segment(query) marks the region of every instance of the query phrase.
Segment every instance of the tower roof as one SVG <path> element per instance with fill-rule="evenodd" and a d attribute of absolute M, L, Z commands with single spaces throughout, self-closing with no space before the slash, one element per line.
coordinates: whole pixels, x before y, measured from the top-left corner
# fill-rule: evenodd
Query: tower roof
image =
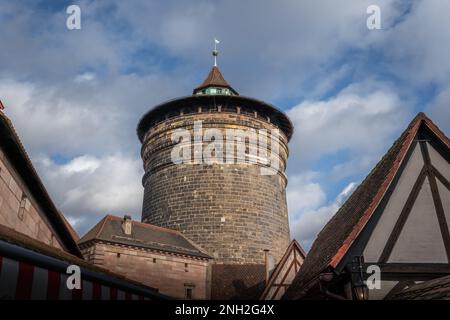
<path fill-rule="evenodd" d="M 156 106 L 146 113 L 140 120 L 137 127 L 137 134 L 141 142 L 143 141 L 145 135 L 149 128 L 166 118 L 166 114 L 179 114 L 181 109 L 188 105 L 195 106 L 225 105 L 240 106 L 244 108 L 253 108 L 258 111 L 258 114 L 270 116 L 272 123 L 279 127 L 289 140 L 293 133 L 293 125 L 289 118 L 281 111 L 274 106 L 263 101 L 252 98 L 239 95 L 223 95 L 195 94 L 193 95 L 187 96 L 167 101 Z"/>
<path fill-rule="evenodd" d="M 196 88 L 193 90 L 193 94 L 197 94 L 201 93 L 202 90 L 212 87 L 226 88 L 230 90 L 231 91 L 233 95 L 238 95 L 238 92 L 232 88 L 224 78 L 222 74 L 217 66 L 213 66 L 208 75 L 201 85 Z"/>

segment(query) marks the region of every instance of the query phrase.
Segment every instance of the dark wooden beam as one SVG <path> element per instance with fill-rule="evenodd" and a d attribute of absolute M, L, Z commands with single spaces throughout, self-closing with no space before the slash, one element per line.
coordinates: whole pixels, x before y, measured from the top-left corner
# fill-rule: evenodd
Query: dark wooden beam
<path fill-rule="evenodd" d="M 437 169 L 433 166 L 432 165 L 432 170 L 437 179 L 450 191 L 450 183 Z"/>
<path fill-rule="evenodd" d="M 427 175 L 429 179 L 431 191 L 436 213 L 438 220 L 442 237 L 446 251 L 448 261 L 450 261 L 450 234 L 443 207 L 437 184 L 435 174 L 432 166 L 427 144 L 426 142 L 420 142 L 421 151 L 424 158 L 425 164 L 427 168 Z"/>
<path fill-rule="evenodd" d="M 282 285 L 287 277 L 287 276 L 293 267 L 295 263 L 295 260 L 292 260 L 288 268 L 282 278 L 280 282 Z M 279 286 L 278 286 L 274 293 L 272 297 L 272 299 L 274 299 L 278 293 L 281 287 Z"/>
<path fill-rule="evenodd" d="M 427 174 L 426 165 L 421 170 L 418 177 L 415 182 L 411 191 L 401 212 L 397 221 L 388 239 L 380 257 L 380 262 L 385 263 L 387 262 L 392 251 L 405 224 L 419 193 Z"/>

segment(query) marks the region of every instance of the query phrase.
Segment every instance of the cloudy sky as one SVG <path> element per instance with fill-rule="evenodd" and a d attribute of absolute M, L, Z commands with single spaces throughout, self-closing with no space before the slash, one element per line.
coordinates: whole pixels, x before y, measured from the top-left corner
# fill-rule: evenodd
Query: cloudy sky
<path fill-rule="evenodd" d="M 450 132 L 450 1 L 327 0 L 265 1 L 260 0 L 192 1 L 107 0 L 87 1 L 0 1 L 0 98 L 7 107 L 6 113 L 12 120 L 44 182 L 55 201 L 81 235 L 108 213 L 119 215 L 130 214 L 136 219 L 140 218 L 143 189 L 141 183 L 143 171 L 139 153 L 140 145 L 134 130 L 139 118 L 154 105 L 168 99 L 188 94 L 203 80 L 212 64 L 211 51 L 214 36 L 221 40 L 219 65 L 226 79 L 243 95 L 256 97 L 275 104 L 290 116 L 295 126 L 295 133 L 290 145 L 288 200 L 292 235 L 308 250 L 317 233 L 370 170 L 418 111 L 425 111 L 446 133 Z M 66 8 L 73 3 L 81 7 L 81 30 L 68 30 Z M 366 25 L 368 5 L 377 4 L 381 10 L 381 30 L 369 30 Z"/>

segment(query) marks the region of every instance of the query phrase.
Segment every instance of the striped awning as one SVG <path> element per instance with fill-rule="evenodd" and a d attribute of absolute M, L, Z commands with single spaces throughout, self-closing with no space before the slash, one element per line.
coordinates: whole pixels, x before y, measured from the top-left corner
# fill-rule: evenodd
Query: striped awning
<path fill-rule="evenodd" d="M 143 300 L 149 298 L 110 286 L 87 280 L 81 280 L 81 289 L 77 289 L 69 290 L 66 283 L 68 275 L 62 273 L 39 267 L 29 263 L 0 256 L 0 300 L 63 300 Z"/>
<path fill-rule="evenodd" d="M 110 272 L 105 269 L 92 266 L 85 261 L 75 257 L 71 261 L 62 257 L 59 259 L 15 244 L 0 240 L 0 300 L 120 300 L 143 300 L 168 299 L 170 298 L 149 287 Z M 77 265 L 80 269 L 80 289 L 69 289 L 67 282 L 72 273 L 67 273 L 67 268 L 72 265 Z"/>

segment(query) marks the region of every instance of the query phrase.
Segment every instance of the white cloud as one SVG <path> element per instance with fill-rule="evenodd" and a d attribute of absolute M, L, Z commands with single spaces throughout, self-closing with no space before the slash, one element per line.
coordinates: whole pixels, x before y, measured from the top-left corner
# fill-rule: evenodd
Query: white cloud
<path fill-rule="evenodd" d="M 358 183 L 352 182 L 345 187 L 332 203 L 327 205 L 322 203 L 314 208 L 307 209 L 301 212 L 299 217 L 291 222 L 291 228 L 293 231 L 291 236 L 301 242 L 302 246 L 308 251 L 318 233 L 329 220 L 337 211 L 340 207 L 356 188 Z"/>
<path fill-rule="evenodd" d="M 136 219 L 140 219 L 143 191 L 141 180 L 143 172 L 140 160 L 116 154 L 100 158 L 84 155 L 76 158 L 64 164 L 57 164 L 46 156 L 39 157 L 35 163 L 46 185 L 49 189 L 60 209 L 68 216 L 69 220 L 75 223 L 78 229 L 84 232 L 106 214 L 114 214 L 119 215 L 130 214 Z"/>
<path fill-rule="evenodd" d="M 287 190 L 288 209 L 292 217 L 295 213 L 306 209 L 315 208 L 320 205 L 326 200 L 326 196 L 319 184 L 313 181 L 314 178 L 317 177 L 317 173 L 309 172 L 303 174 L 295 176 L 289 178 L 289 184 Z"/>
<path fill-rule="evenodd" d="M 447 133 L 448 137 L 450 134 L 450 85 L 441 91 L 431 103 L 427 106 L 426 111 L 427 113 L 432 119 L 440 128 L 442 130 Z"/>
<path fill-rule="evenodd" d="M 363 163 L 364 167 L 345 168 L 349 175 L 354 171 L 359 172 L 372 162 L 389 144 L 393 138 L 412 116 L 411 109 L 401 103 L 399 97 L 391 90 L 378 84 L 362 84 L 348 86 L 336 96 L 327 100 L 305 101 L 289 110 L 288 114 L 293 122 L 295 129 L 290 145 L 292 155 L 289 162 L 297 165 L 288 167 L 291 173 L 304 168 L 323 157 L 333 155 L 339 152 L 349 152 L 354 159 L 367 158 Z"/>
<path fill-rule="evenodd" d="M 87 82 L 92 81 L 96 79 L 96 75 L 94 73 L 88 72 L 84 72 L 86 73 L 79 74 L 75 77 L 74 81 L 77 83 Z"/>
<path fill-rule="evenodd" d="M 334 97 L 327 100 L 306 101 L 289 110 L 288 114 L 294 123 L 295 129 L 294 136 L 290 144 L 291 154 L 288 167 L 290 173 L 287 194 L 291 224 L 292 236 L 298 239 L 305 248 L 309 248 L 316 235 L 356 187 L 356 182 L 349 183 L 334 200 L 327 199 L 325 189 L 329 190 L 340 181 L 367 173 L 392 143 L 411 117 L 411 108 L 402 105 L 398 96 L 390 89 L 378 83 L 369 82 L 347 87 Z M 321 166 L 320 173 L 312 174 L 309 170 L 315 163 L 327 159 Z"/>
<path fill-rule="evenodd" d="M 377 1 L 382 10 L 383 31 L 368 31 L 366 27 L 366 8 L 373 1 L 365 0 L 349 5 L 337 4 L 335 0 L 315 2 L 288 1 L 282 2 L 252 0 L 237 4 L 229 1 L 192 2 L 135 0 L 103 2 L 81 1 L 83 26 L 79 32 L 70 32 L 65 27 L 66 11 L 36 10 L 32 5 L 0 1 L 1 43 L 8 43 L 0 51 L 0 97 L 32 158 L 38 165 L 52 194 L 80 230 L 86 230 L 108 211 L 139 215 L 141 202 L 141 169 L 135 127 L 140 116 L 154 105 L 166 99 L 186 94 L 204 77 L 212 61 L 210 54 L 213 36 L 221 39 L 219 63 L 226 78 L 240 93 L 271 101 L 279 98 L 297 101 L 303 96 L 309 97 L 288 111 L 295 125 L 295 135 L 290 145 L 288 197 L 293 233 L 308 242 L 335 210 L 339 200 L 327 199 L 326 193 L 336 181 L 368 172 L 413 116 L 413 106 L 406 106 L 405 97 L 414 96 L 416 87 L 436 85 L 439 95 L 428 108 L 435 121 L 450 131 L 450 96 L 447 84 L 450 76 L 450 21 L 447 17 L 450 5 L 441 1 L 415 1 L 410 13 L 400 18 L 399 14 L 406 6 L 403 1 Z M 415 88 L 401 88 L 398 83 L 380 84 L 385 74 L 397 77 Z M 347 81 L 360 82 L 326 98 L 321 98 Z M 311 169 L 326 157 L 333 157 L 329 168 Z M 60 165 L 51 160 L 56 155 L 70 160 Z M 369 67 L 379 63 L 379 71 Z M 304 222 L 297 222 L 301 215 Z"/>
<path fill-rule="evenodd" d="M 231 1 L 223 1 L 191 3 L 169 2 L 165 6 L 147 1 L 136 1 L 133 7 L 122 1 L 116 2 L 118 15 L 130 24 L 136 32 L 134 36 L 141 36 L 153 45 L 160 47 L 172 54 L 190 62 L 192 70 L 198 70 L 199 65 L 206 67 L 211 65 L 212 60 L 208 57 L 212 47 L 212 38 L 217 37 L 221 40 L 219 62 L 226 76 L 240 93 L 266 99 L 271 99 L 310 93 L 311 78 L 315 79 L 314 83 L 329 82 L 325 87 L 333 87 L 341 77 L 329 78 L 329 67 L 335 60 L 343 57 L 349 48 L 364 48 L 374 41 L 373 33 L 369 33 L 366 27 L 366 7 L 373 3 L 369 0 L 356 1 L 350 5 L 341 5 L 332 0 L 323 0 L 319 2 L 291 1 L 272 1 L 250 0 L 237 4 Z M 398 11 L 392 1 L 381 0 L 377 2 L 383 9 L 383 17 L 390 20 Z"/>
<path fill-rule="evenodd" d="M 99 160 L 93 157 L 85 155 L 75 158 L 66 164 L 61 166 L 61 173 L 65 174 L 68 176 L 74 174 L 86 172 L 86 173 L 91 174 L 97 170 L 100 167 L 101 163 Z"/>
<path fill-rule="evenodd" d="M 386 32 L 385 37 L 380 39 L 376 46 L 383 49 L 384 54 L 390 59 L 385 68 L 401 77 L 410 84 L 414 84 L 418 86 L 426 86 L 430 84 L 446 84 L 450 79 L 450 61 L 448 58 L 450 54 L 450 19 L 448 18 L 450 10 L 450 2 L 446 1 L 432 0 L 426 1 L 416 1 L 412 3 L 412 7 L 409 13 L 397 24 Z"/>

